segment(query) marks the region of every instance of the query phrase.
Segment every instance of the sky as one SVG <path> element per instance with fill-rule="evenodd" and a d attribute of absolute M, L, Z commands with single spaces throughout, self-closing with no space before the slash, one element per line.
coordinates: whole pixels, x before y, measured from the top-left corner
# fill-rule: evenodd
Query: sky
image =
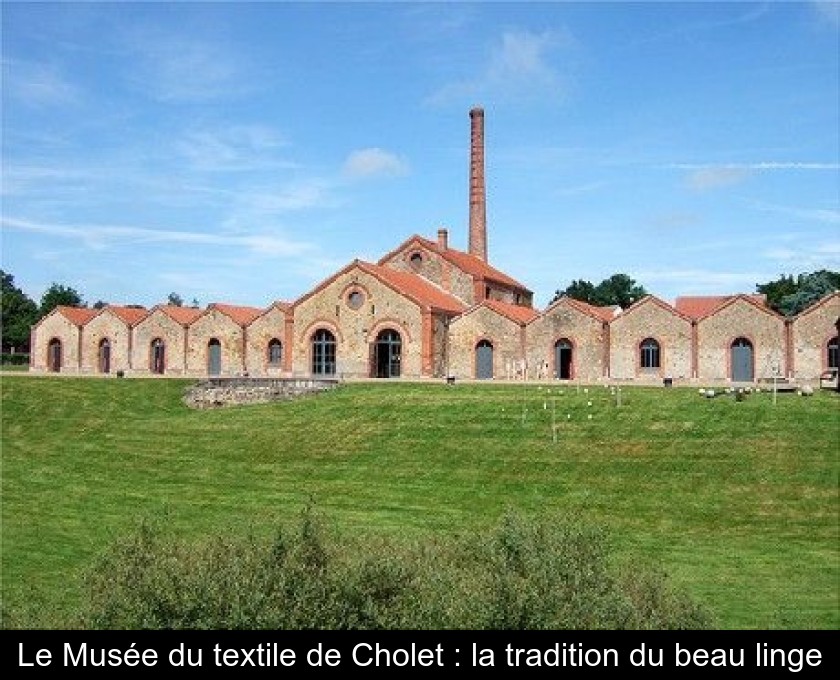
<path fill-rule="evenodd" d="M 293 301 L 356 258 L 374 262 L 415 233 L 435 240 L 438 228 L 448 228 L 451 247 L 467 250 L 470 108 L 484 107 L 489 261 L 530 288 L 539 309 L 576 278 L 597 282 L 615 273 L 626 273 L 659 298 L 754 292 L 755 286 L 783 275 L 840 267 L 840 2 L 488 2 L 2 3 L 2 268 L 36 302 L 52 282 L 74 287 L 87 301 L 154 306 L 174 291 L 184 299 L 265 307 L 277 300 Z"/>

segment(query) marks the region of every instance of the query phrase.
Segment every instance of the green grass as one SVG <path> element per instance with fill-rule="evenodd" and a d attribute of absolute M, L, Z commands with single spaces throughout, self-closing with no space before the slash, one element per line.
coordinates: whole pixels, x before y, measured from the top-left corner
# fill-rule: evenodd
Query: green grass
<path fill-rule="evenodd" d="M 640 559 L 663 567 L 675 581 L 713 611 L 721 628 L 835 628 L 839 626 L 838 455 L 840 447 L 840 397 L 825 391 L 808 398 L 754 394 L 741 403 L 729 396 L 705 400 L 694 389 L 622 388 L 622 406 L 604 386 L 584 389 L 514 385 L 350 384 L 325 394 L 292 402 L 193 412 L 180 403 L 187 382 L 172 380 L 108 380 L 6 376 L 2 378 L 2 588 L 4 609 L 39 612 L 33 624 L 61 626 L 82 596 L 78 580 L 97 555 L 144 517 L 165 515 L 170 531 L 184 537 L 272 530 L 278 520 L 295 516 L 311 495 L 326 519 L 344 531 L 412 537 L 431 532 L 458 534 L 494 525 L 507 508 L 530 514 L 574 512 L 607 526 L 621 559 Z M 557 443 L 552 438 L 552 407 L 556 407 Z"/>

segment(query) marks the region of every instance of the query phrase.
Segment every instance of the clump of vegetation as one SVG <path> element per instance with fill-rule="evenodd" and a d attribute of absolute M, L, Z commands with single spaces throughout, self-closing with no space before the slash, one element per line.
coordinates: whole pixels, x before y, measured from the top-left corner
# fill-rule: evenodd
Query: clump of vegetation
<path fill-rule="evenodd" d="M 624 573 L 611 569 L 605 532 L 570 518 L 527 519 L 511 512 L 493 530 L 460 538 L 426 539 L 421 543 L 367 537 L 364 541 L 343 540 L 327 531 L 309 506 L 292 528 L 280 528 L 272 540 L 218 537 L 202 544 L 187 544 L 165 537 L 162 531 L 146 521 L 129 537 L 116 543 L 97 563 L 87 578 L 89 597 L 81 614 L 82 626 L 101 629 L 550 629 L 703 628 L 712 624 L 709 614 L 660 574 L 639 569 Z"/>

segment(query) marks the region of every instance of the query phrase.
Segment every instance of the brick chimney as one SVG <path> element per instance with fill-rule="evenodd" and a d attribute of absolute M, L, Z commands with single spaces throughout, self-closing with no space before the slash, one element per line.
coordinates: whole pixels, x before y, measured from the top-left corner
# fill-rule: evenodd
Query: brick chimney
<path fill-rule="evenodd" d="M 448 231 L 444 228 L 439 228 L 437 234 L 438 248 L 443 251 L 448 250 Z"/>
<path fill-rule="evenodd" d="M 469 253 L 487 262 L 486 207 L 486 197 L 484 167 L 484 109 L 476 107 L 470 111 L 471 130 L 470 174 L 469 183 L 470 187 L 469 206 Z"/>

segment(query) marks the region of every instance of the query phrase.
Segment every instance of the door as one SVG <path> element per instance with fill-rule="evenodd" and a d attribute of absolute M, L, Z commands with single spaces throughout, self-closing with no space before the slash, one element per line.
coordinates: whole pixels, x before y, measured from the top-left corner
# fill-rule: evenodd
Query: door
<path fill-rule="evenodd" d="M 151 345 L 150 366 L 152 373 L 157 374 L 163 374 L 165 370 L 165 344 L 162 339 L 157 338 L 152 341 Z"/>
<path fill-rule="evenodd" d="M 107 338 L 100 341 L 99 352 L 99 371 L 102 373 L 110 373 L 111 369 L 111 349 L 110 342 Z"/>
<path fill-rule="evenodd" d="M 493 379 L 493 346 L 488 340 L 482 340 L 476 347 L 476 379 Z"/>
<path fill-rule="evenodd" d="M 384 330 L 378 334 L 375 346 L 374 358 L 375 372 L 375 376 L 379 378 L 386 378 L 399 377 L 401 368 L 401 338 L 398 332 L 391 330 Z"/>
<path fill-rule="evenodd" d="M 48 370 L 52 372 L 60 372 L 61 368 L 62 350 L 61 341 L 57 339 L 50 340 L 48 347 Z"/>
<path fill-rule="evenodd" d="M 209 341 L 208 346 L 208 375 L 219 375 L 221 372 L 221 346 L 220 341 L 214 338 Z"/>
<path fill-rule="evenodd" d="M 561 339 L 555 345 L 555 377 L 564 380 L 570 380 L 572 377 L 572 368 L 573 350 L 571 342 L 565 339 Z"/>
<path fill-rule="evenodd" d="M 738 338 L 732 343 L 731 350 L 731 377 L 733 382 L 752 382 L 754 379 L 753 345 L 745 338 Z"/>

